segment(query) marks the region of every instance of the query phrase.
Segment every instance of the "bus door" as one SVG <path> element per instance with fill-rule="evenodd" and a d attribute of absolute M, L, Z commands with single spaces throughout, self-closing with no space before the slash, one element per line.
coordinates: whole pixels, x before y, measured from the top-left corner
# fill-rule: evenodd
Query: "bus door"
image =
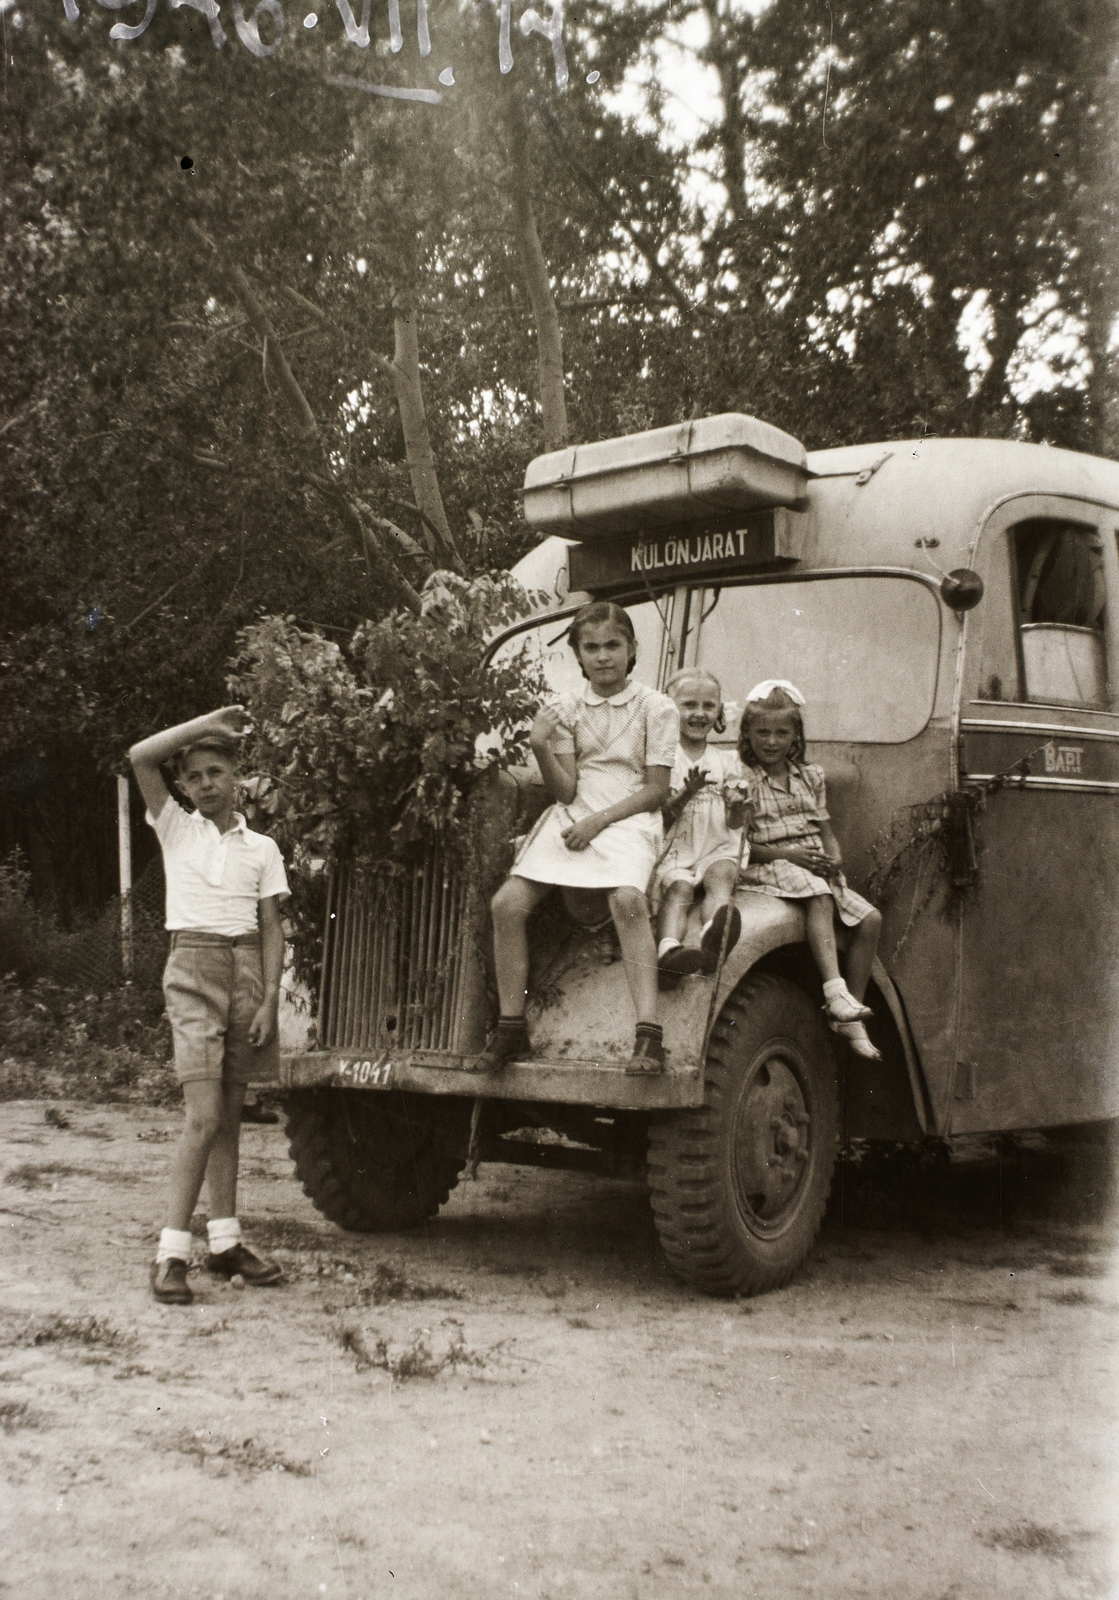
<path fill-rule="evenodd" d="M 1119 1115 L 1119 509 L 1035 493 L 1006 502 L 992 514 L 979 534 L 975 562 L 986 587 L 983 600 L 967 617 L 960 705 L 959 766 L 963 787 L 973 791 L 974 884 L 961 888 L 957 1044 L 949 1126 L 952 1133 L 1050 1127 Z"/>

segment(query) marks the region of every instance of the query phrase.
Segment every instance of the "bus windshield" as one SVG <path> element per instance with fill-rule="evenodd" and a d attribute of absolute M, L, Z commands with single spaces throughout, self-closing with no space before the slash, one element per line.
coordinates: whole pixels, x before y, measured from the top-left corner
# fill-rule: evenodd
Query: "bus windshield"
<path fill-rule="evenodd" d="M 923 583 L 902 577 L 867 575 L 691 590 L 688 608 L 688 642 L 685 658 L 710 670 L 722 685 L 728 719 L 727 740 L 736 736 L 742 699 L 760 679 L 787 678 L 801 690 L 806 700 L 805 727 L 809 742 L 841 741 L 899 743 L 915 737 L 926 726 L 933 709 L 937 681 L 941 608 L 935 595 Z"/>
<path fill-rule="evenodd" d="M 519 631 L 498 645 L 491 660 L 494 666 L 507 667 L 516 662 L 539 669 L 552 693 L 569 692 L 581 695 L 586 683 L 568 640 L 567 631 L 571 617 L 562 618 L 551 617 L 536 625 Z M 627 605 L 625 609 L 633 626 L 637 645 L 637 657 L 632 677 L 655 688 L 660 680 L 669 643 L 667 617 L 671 596 L 664 597 Z"/>

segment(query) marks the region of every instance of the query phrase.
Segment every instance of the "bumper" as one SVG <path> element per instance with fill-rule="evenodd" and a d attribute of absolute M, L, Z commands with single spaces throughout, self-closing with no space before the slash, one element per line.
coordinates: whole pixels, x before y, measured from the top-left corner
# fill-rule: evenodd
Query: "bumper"
<path fill-rule="evenodd" d="M 703 1104 L 703 1084 L 698 1070 L 672 1071 L 650 1076 L 627 1076 L 622 1063 L 614 1061 L 537 1059 L 511 1063 L 498 1075 L 467 1071 L 471 1059 L 442 1053 L 417 1052 L 396 1056 L 337 1051 L 321 1051 L 281 1057 L 278 1084 L 283 1090 L 322 1086 L 381 1092 L 391 1089 L 430 1094 L 576 1104 L 635 1110 L 680 1109 Z"/>

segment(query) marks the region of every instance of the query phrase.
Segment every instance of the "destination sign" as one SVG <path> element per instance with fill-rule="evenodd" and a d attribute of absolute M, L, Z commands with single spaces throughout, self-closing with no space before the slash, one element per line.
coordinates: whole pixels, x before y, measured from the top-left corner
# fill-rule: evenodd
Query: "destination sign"
<path fill-rule="evenodd" d="M 568 549 L 570 589 L 594 592 L 647 581 L 715 576 L 778 565 L 797 559 L 794 514 L 782 509 L 751 514 L 737 526 L 686 528 L 583 542 Z"/>

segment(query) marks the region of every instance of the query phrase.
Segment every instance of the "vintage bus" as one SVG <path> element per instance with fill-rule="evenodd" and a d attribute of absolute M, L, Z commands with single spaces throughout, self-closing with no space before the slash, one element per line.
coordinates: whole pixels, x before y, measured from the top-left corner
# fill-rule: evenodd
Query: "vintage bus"
<path fill-rule="evenodd" d="M 1119 1107 L 1119 463 L 1008 441 L 919 439 L 805 453 L 797 441 L 753 419 L 730 415 L 575 448 L 533 461 L 526 476 L 525 513 L 543 538 L 518 571 L 549 605 L 492 641 L 491 659 L 532 662 L 556 689 L 579 683 L 565 624 L 588 597 L 614 597 L 630 610 L 639 643 L 636 676 L 659 688 L 683 665 L 707 666 L 723 684 L 733 742 L 740 698 L 761 677 L 789 677 L 805 692 L 809 757 L 822 765 L 850 882 L 880 906 L 885 926 L 868 999 L 881 1063 L 854 1058 L 822 1025 L 820 988 L 797 905 L 741 889 L 742 935 L 716 979 L 698 974 L 661 998 L 669 1068 L 661 1077 L 626 1076 L 633 1012 L 622 967 L 584 907 L 555 896 L 535 919 L 529 1017 L 533 1056 L 490 1078 L 471 1071 L 495 1012 L 487 906 L 521 834 L 547 800 L 532 771 L 494 773 L 475 808 L 468 863 L 430 853 L 388 903 L 366 897 L 343 869 L 330 887 L 316 1047 L 282 1060 L 292 1154 L 307 1192 L 325 1216 L 358 1231 L 412 1226 L 436 1211 L 470 1156 L 646 1176 L 666 1259 L 683 1279 L 710 1293 L 756 1293 L 785 1283 L 811 1246 L 826 1204 L 838 1146 L 853 1139 L 923 1142 L 1109 1123 Z"/>

